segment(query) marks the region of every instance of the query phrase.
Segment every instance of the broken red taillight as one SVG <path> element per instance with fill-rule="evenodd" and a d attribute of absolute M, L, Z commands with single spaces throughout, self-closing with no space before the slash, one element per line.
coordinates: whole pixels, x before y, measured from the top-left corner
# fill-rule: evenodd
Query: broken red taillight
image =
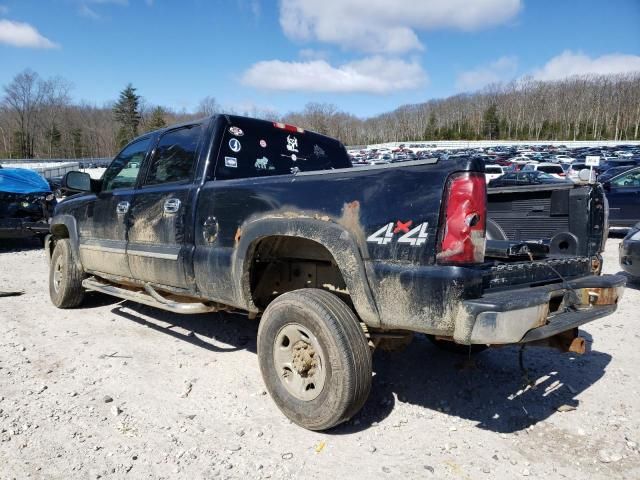
<path fill-rule="evenodd" d="M 459 264 L 480 263 L 484 261 L 487 199 L 485 176 L 479 173 L 464 172 L 455 174 L 449 177 L 445 193 L 440 225 L 440 246 L 436 257 L 439 264 Z"/>
<path fill-rule="evenodd" d="M 296 126 L 279 122 L 273 122 L 273 126 L 277 128 L 283 129 L 283 130 L 295 133 L 304 133 L 304 129 L 301 128 Z"/>

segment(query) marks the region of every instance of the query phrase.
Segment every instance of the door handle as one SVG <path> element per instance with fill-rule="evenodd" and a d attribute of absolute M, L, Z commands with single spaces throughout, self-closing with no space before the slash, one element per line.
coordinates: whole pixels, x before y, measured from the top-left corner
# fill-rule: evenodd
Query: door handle
<path fill-rule="evenodd" d="M 122 201 L 117 204 L 116 209 L 117 214 L 125 214 L 128 212 L 130 205 L 131 204 L 127 201 Z"/>
<path fill-rule="evenodd" d="M 180 208 L 181 204 L 181 200 L 174 198 L 169 198 L 171 199 L 167 199 L 164 203 L 164 212 L 167 213 L 173 214 L 178 212 Z"/>

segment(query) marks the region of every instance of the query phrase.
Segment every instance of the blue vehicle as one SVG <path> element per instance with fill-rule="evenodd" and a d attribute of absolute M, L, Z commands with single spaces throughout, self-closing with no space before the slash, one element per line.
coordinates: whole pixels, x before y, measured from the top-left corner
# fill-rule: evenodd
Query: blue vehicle
<path fill-rule="evenodd" d="M 0 239 L 7 238 L 23 238 L 37 236 L 42 238 L 49 233 L 49 226 L 48 221 L 52 214 L 56 203 L 55 197 L 52 193 L 50 186 L 45 179 L 36 172 L 31 170 L 18 168 L 0 168 Z"/>

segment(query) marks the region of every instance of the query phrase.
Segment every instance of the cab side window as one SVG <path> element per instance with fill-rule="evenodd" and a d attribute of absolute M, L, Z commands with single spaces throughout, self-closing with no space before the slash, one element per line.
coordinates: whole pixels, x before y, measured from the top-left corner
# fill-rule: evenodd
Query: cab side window
<path fill-rule="evenodd" d="M 109 191 L 122 188 L 133 188 L 147 151 L 150 144 L 150 138 L 148 137 L 137 141 L 129 145 L 121 151 L 109 166 L 102 177 L 102 191 Z"/>
<path fill-rule="evenodd" d="M 194 171 L 200 137 L 202 129 L 201 125 L 191 125 L 166 132 L 161 137 L 155 149 L 144 184 L 149 185 L 190 181 Z"/>

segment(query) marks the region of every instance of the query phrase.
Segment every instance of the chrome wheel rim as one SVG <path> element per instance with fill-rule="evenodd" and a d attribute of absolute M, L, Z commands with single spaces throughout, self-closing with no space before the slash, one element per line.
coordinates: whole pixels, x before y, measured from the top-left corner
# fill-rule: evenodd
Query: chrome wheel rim
<path fill-rule="evenodd" d="M 296 323 L 290 323 L 281 328 L 276 337 L 274 342 L 273 357 L 276 370 L 281 381 L 289 393 L 298 399 L 304 401 L 311 401 L 320 395 L 326 379 L 326 370 L 322 350 L 316 337 L 305 327 Z"/>

